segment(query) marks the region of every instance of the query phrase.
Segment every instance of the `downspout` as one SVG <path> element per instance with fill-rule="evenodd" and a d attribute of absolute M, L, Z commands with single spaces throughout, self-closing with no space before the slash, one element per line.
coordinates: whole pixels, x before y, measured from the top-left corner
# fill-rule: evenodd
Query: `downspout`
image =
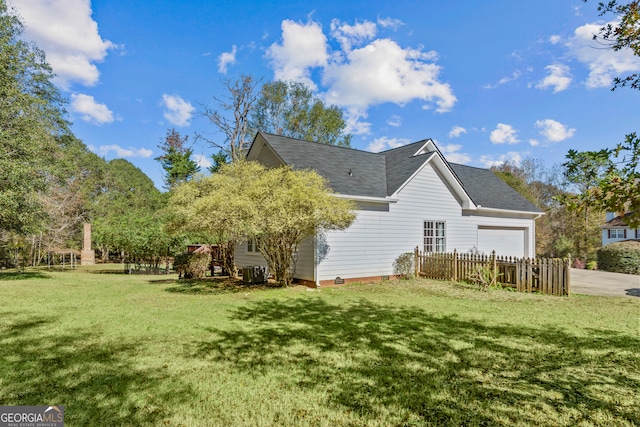
<path fill-rule="evenodd" d="M 533 243 L 532 247 L 533 251 L 533 256 L 530 258 L 536 258 L 536 220 L 543 216 L 544 214 L 545 213 L 541 213 L 539 214 L 533 218 Z"/>

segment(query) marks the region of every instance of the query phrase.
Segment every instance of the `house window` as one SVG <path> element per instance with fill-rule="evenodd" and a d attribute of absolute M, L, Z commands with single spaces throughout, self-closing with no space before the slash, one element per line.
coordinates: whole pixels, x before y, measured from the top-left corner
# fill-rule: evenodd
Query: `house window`
<path fill-rule="evenodd" d="M 441 253 L 445 252 L 445 240 L 446 236 L 445 229 L 445 222 L 439 221 L 424 221 L 424 232 L 423 239 L 424 251 L 428 253 Z"/>
<path fill-rule="evenodd" d="M 626 230 L 622 229 L 609 229 L 609 238 L 612 239 L 622 239 L 626 238 Z"/>
<path fill-rule="evenodd" d="M 247 242 L 247 253 L 258 253 L 257 243 L 256 239 L 249 239 Z"/>

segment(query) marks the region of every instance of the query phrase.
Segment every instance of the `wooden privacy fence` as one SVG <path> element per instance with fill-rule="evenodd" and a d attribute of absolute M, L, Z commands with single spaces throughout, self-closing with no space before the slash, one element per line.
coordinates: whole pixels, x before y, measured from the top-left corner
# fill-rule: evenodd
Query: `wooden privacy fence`
<path fill-rule="evenodd" d="M 472 281 L 480 269 L 488 268 L 493 282 L 513 287 L 522 292 L 539 292 L 546 295 L 554 295 L 561 296 L 570 294 L 570 258 L 565 259 L 497 257 L 494 250 L 491 255 L 463 254 L 455 252 L 451 253 L 429 253 L 421 252 L 416 246 L 415 253 L 415 275 L 437 280 Z"/>

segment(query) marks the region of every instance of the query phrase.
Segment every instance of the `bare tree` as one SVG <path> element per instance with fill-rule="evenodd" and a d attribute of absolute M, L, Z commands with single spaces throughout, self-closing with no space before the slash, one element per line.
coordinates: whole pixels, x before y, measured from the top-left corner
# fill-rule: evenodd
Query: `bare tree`
<path fill-rule="evenodd" d="M 225 137 L 224 142 L 208 139 L 199 134 L 198 136 L 227 154 L 232 162 L 242 159 L 250 142 L 247 138 L 249 133 L 249 119 L 250 113 L 259 93 L 256 89 L 261 80 L 255 80 L 252 76 L 243 74 L 236 80 L 227 79 L 222 81 L 228 92 L 227 96 L 220 98 L 214 97 L 214 106 L 204 106 L 203 114 Z"/>

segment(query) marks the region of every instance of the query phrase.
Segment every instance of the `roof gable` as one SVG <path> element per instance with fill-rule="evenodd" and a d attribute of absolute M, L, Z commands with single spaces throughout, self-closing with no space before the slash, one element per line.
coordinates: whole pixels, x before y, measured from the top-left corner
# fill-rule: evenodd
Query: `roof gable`
<path fill-rule="evenodd" d="M 391 195 L 395 194 L 402 190 L 407 183 L 413 179 L 429 162 L 439 174 L 445 184 L 461 204 L 464 209 L 473 208 L 473 202 L 445 159 L 442 155 L 433 141 L 429 139 L 393 149 L 385 151 L 379 154 L 385 156 L 388 194 Z"/>
<path fill-rule="evenodd" d="M 601 225 L 602 228 L 617 227 L 629 227 L 626 221 L 626 218 L 630 216 L 632 212 L 628 212 L 623 215 L 619 215 L 608 221 L 602 226 Z"/>

